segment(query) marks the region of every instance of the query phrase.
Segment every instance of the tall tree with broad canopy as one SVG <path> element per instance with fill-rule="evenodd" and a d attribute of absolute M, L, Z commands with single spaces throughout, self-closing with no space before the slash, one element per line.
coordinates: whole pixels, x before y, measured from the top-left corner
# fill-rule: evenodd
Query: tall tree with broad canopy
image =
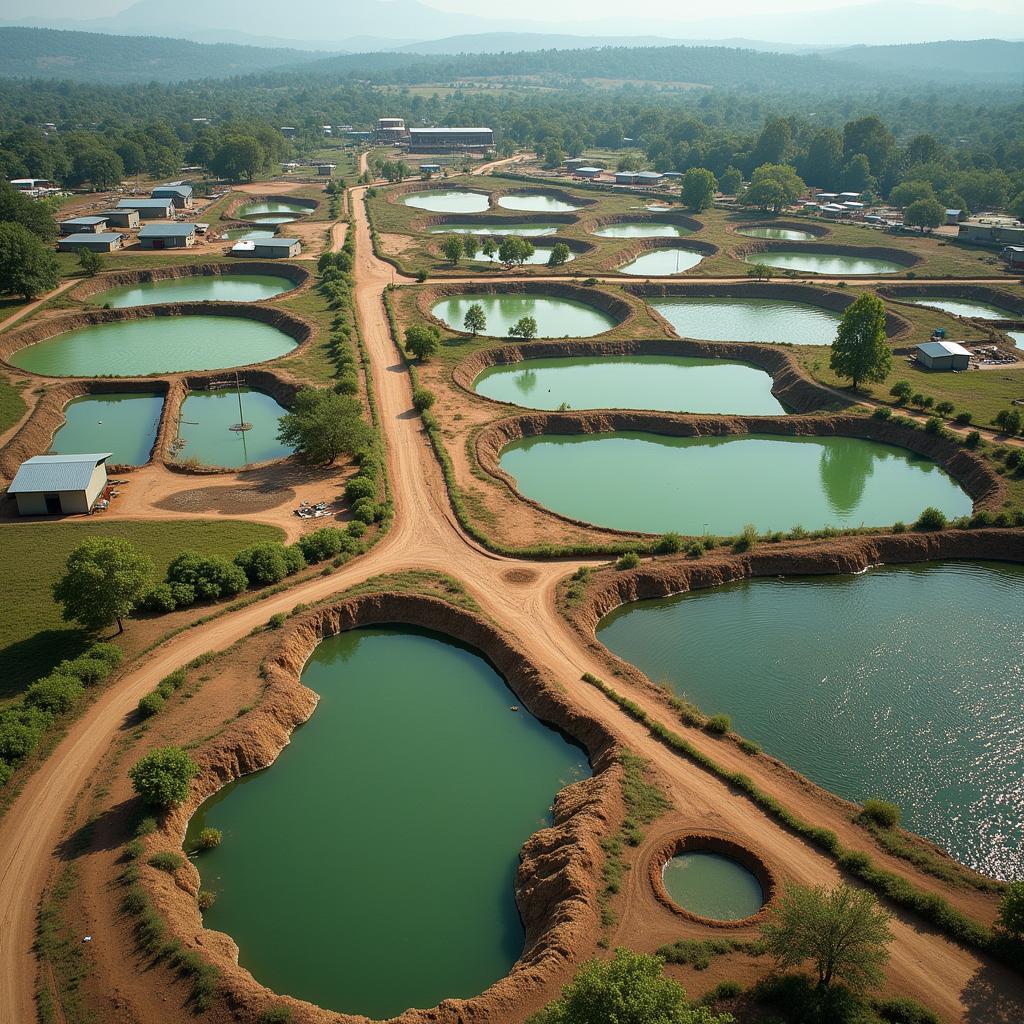
<path fill-rule="evenodd" d="M 876 295 L 864 294 L 852 303 L 843 314 L 831 351 L 830 366 L 838 376 L 851 378 L 855 391 L 861 382 L 881 382 L 888 376 L 893 366 L 892 352 L 886 341 L 884 304 Z"/>
<path fill-rule="evenodd" d="M 464 246 L 462 238 L 457 235 L 448 235 L 443 241 L 441 247 L 442 252 L 446 260 L 453 266 L 458 264 L 464 253 Z"/>
<path fill-rule="evenodd" d="M 906 209 L 904 215 L 904 223 L 908 226 L 918 227 L 923 235 L 926 228 L 932 229 L 941 226 L 945 221 L 945 207 L 936 198 L 921 198 L 911 203 Z"/>
<path fill-rule="evenodd" d="M 700 212 L 711 207 L 715 195 L 718 189 L 718 183 L 713 173 L 705 168 L 691 168 L 683 174 L 681 190 L 681 197 L 686 206 L 692 211 Z"/>
<path fill-rule="evenodd" d="M 422 362 L 426 361 L 429 357 L 437 352 L 440 346 L 441 336 L 439 329 L 435 326 L 412 325 L 405 330 L 405 349 Z"/>
<path fill-rule="evenodd" d="M 520 266 L 534 255 L 535 249 L 532 243 L 526 238 L 514 235 L 510 235 L 503 238 L 498 248 L 498 259 L 508 269 L 514 266 Z"/>
<path fill-rule="evenodd" d="M 60 280 L 59 266 L 54 255 L 38 236 L 19 223 L 0 223 L 0 294 L 18 295 L 28 300 L 57 287 Z"/>
<path fill-rule="evenodd" d="M 754 170 L 750 185 L 741 198 L 741 202 L 745 205 L 757 206 L 763 209 L 770 209 L 777 214 L 784 206 L 793 202 L 804 192 L 806 187 L 803 181 L 791 166 L 780 164 L 764 164 Z"/>
<path fill-rule="evenodd" d="M 368 448 L 372 440 L 372 431 L 363 418 L 361 405 L 354 397 L 335 393 L 332 389 L 302 388 L 297 394 L 290 411 L 280 418 L 277 439 L 290 447 L 310 463 L 325 465 L 333 463 L 341 454 L 354 455 Z"/>

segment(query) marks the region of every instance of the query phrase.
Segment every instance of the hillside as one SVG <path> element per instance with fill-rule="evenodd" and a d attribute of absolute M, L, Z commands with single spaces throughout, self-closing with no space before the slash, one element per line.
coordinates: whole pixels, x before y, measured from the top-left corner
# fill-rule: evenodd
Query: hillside
<path fill-rule="evenodd" d="M 890 46 L 858 46 L 829 51 L 828 59 L 857 65 L 873 72 L 881 70 L 913 77 L 935 79 L 950 77 L 960 80 L 989 81 L 1015 81 L 1024 83 L 1024 42 L 1010 42 L 997 39 L 962 41 L 952 41 Z"/>

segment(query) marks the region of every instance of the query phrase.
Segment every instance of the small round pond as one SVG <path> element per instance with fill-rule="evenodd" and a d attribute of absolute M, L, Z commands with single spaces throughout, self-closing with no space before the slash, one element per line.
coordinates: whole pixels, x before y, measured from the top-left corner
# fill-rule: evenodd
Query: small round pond
<path fill-rule="evenodd" d="M 223 233 L 224 238 L 235 241 L 243 241 L 270 238 L 274 237 L 276 233 L 275 229 L 271 228 L 243 228 L 231 228 Z"/>
<path fill-rule="evenodd" d="M 737 229 L 735 233 L 748 237 L 773 240 L 798 241 L 813 241 L 816 236 L 811 232 L 802 230 L 765 225 L 763 226 L 751 226 Z"/>
<path fill-rule="evenodd" d="M 56 431 L 49 451 L 54 454 L 80 454 L 111 451 L 111 464 L 142 465 L 148 461 L 155 441 L 164 398 L 156 393 L 111 393 L 81 397 L 69 402 L 64 411 L 66 423 Z"/>
<path fill-rule="evenodd" d="M 1004 319 L 1016 319 L 1019 315 L 1010 310 L 988 303 L 976 300 L 934 297 L 930 298 L 912 298 L 908 300 L 914 304 L 924 306 L 962 317 L 999 320 Z"/>
<path fill-rule="evenodd" d="M 1024 798 L 1020 752 L 1024 743 L 1024 634 L 1019 625 L 1024 592 L 1024 567 L 1017 565 L 949 562 L 873 569 L 861 575 L 759 579 L 625 606 L 603 619 L 598 636 L 614 652 L 709 713 L 729 713 L 736 730 L 817 783 L 853 801 L 880 796 L 903 808 L 903 825 L 940 843 L 958 860 L 999 879 L 1024 879 Z"/>
<path fill-rule="evenodd" d="M 1018 349 L 1024 349 L 1024 331 L 1008 331 L 1007 333 L 1010 338 Z"/>
<path fill-rule="evenodd" d="M 97 324 L 76 329 L 18 350 L 9 357 L 9 362 L 23 370 L 51 376 L 131 376 L 229 367 L 265 361 L 283 355 L 296 347 L 294 339 L 271 325 L 242 317 L 190 315 L 170 317 L 153 317 Z"/>
<path fill-rule="evenodd" d="M 668 237 L 681 237 L 691 233 L 685 227 L 669 223 L 661 223 L 654 221 L 639 221 L 635 222 L 620 222 L 607 225 L 592 231 L 593 236 L 609 238 L 645 238 Z"/>
<path fill-rule="evenodd" d="M 223 830 L 223 844 L 197 858 L 204 888 L 218 892 L 217 902 L 204 914 L 205 925 L 230 934 L 239 945 L 241 962 L 263 985 L 337 1011 L 387 1019 L 410 1007 L 430 1008 L 446 997 L 473 997 L 505 974 L 522 952 L 524 936 L 513 894 L 521 844 L 549 819 L 552 797 L 566 784 L 590 773 L 585 754 L 525 711 L 497 673 L 478 652 L 438 635 L 406 627 L 361 628 L 322 641 L 306 664 L 301 681 L 321 695 L 317 709 L 270 768 L 231 784 L 204 804 L 189 823 L 189 839 L 205 826 Z"/>
<path fill-rule="evenodd" d="M 457 189 L 439 189 L 413 193 L 406 196 L 403 201 L 406 206 L 431 212 L 444 213 L 478 213 L 487 211 L 490 207 L 490 198 L 489 194 Z"/>
<path fill-rule="evenodd" d="M 906 267 L 896 262 L 880 258 L 824 252 L 804 252 L 764 251 L 745 255 L 744 261 L 751 264 L 761 264 L 780 269 L 797 271 L 801 273 L 860 276 L 893 274 L 903 271 Z"/>
<path fill-rule="evenodd" d="M 238 209 L 235 216 L 242 219 L 252 220 L 264 224 L 282 224 L 289 223 L 311 214 L 312 210 L 302 205 L 282 200 L 269 200 L 245 205 Z"/>
<path fill-rule="evenodd" d="M 653 277 L 670 276 L 688 271 L 699 264 L 705 255 L 689 249 L 672 247 L 652 250 L 644 253 L 632 261 L 619 268 L 619 272 L 630 276 Z"/>
<path fill-rule="evenodd" d="M 666 297 L 647 300 L 652 307 L 667 320 L 681 337 L 715 341 L 745 341 L 807 345 L 828 345 L 833 341 L 840 321 L 840 314 L 813 305 L 783 300 L 755 298 L 751 299 Z"/>
<path fill-rule="evenodd" d="M 234 468 L 285 457 L 293 451 L 276 439 L 280 418 L 288 411 L 267 393 L 247 388 L 191 393 L 181 405 L 178 428 L 178 440 L 185 443 L 176 446 L 176 458 L 181 461 L 196 459 L 202 465 Z M 249 430 L 232 430 L 240 423 L 250 423 Z"/>
<path fill-rule="evenodd" d="M 678 853 L 664 865 L 662 876 L 665 889 L 672 901 L 685 910 L 702 917 L 723 921 L 741 920 L 757 914 L 763 906 L 764 896 L 760 883 L 750 871 L 733 859 L 716 853 L 704 851 Z"/>
<path fill-rule="evenodd" d="M 552 252 L 552 246 L 536 246 L 533 254 L 524 261 L 524 265 L 547 265 Z M 496 264 L 500 263 L 497 252 L 489 256 L 485 254 L 482 248 L 478 248 L 474 259 L 479 262 L 484 262 Z M 571 262 L 576 258 L 570 249 L 566 262 Z"/>
<path fill-rule="evenodd" d="M 582 205 L 569 202 L 551 195 L 523 193 L 514 193 L 498 197 L 498 205 L 503 208 L 516 211 L 529 212 L 562 213 L 574 212 L 582 209 Z"/>
<path fill-rule="evenodd" d="M 772 380 L 768 373 L 747 364 L 700 358 L 638 355 L 601 357 L 566 357 L 526 360 L 514 364 L 491 366 L 477 377 L 474 387 L 480 395 L 530 408 L 552 410 L 567 406 L 574 409 L 629 408 L 684 412 L 774 415 L 786 412 L 771 392 Z"/>
<path fill-rule="evenodd" d="M 531 316 L 537 321 L 539 337 L 586 337 L 602 333 L 615 326 L 615 321 L 611 316 L 588 304 L 565 298 L 518 293 L 500 294 L 482 293 L 447 297 L 432 308 L 433 315 L 455 330 L 464 330 L 463 324 L 467 310 L 476 303 L 482 306 L 487 320 L 486 327 L 479 333 L 489 337 L 506 337 L 510 328 L 522 317 Z"/>
<path fill-rule="evenodd" d="M 491 221 L 491 222 L 469 225 L 446 225 L 430 228 L 430 234 L 468 234 L 486 236 L 496 236 L 517 235 L 525 237 L 538 237 L 556 234 L 563 225 L 538 223 L 530 224 L 507 224 L 502 221 Z"/>
<path fill-rule="evenodd" d="M 737 534 L 750 522 L 760 531 L 787 530 L 799 524 L 807 529 L 887 525 L 899 520 L 912 521 L 928 506 L 935 506 L 951 517 L 971 513 L 972 501 L 936 463 L 897 447 L 854 438 L 836 437 L 787 437 L 755 434 L 726 437 L 669 437 L 639 432 L 622 432 L 592 435 L 544 435 L 520 439 L 502 450 L 500 467 L 516 479 L 522 494 L 561 514 L 601 526 L 655 534 L 673 530 L 686 534 Z"/>
<path fill-rule="evenodd" d="M 121 308 L 172 302 L 219 301 L 253 302 L 268 299 L 294 287 L 294 283 L 284 276 L 270 274 L 210 274 L 143 282 L 110 289 L 90 297 L 91 303 L 112 308 Z"/>

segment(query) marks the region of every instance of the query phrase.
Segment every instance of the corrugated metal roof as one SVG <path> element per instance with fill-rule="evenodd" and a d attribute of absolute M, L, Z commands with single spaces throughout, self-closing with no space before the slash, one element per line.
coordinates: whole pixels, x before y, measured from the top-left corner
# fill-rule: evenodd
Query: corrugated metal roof
<path fill-rule="evenodd" d="M 410 129 L 410 134 L 450 134 L 473 133 L 481 134 L 484 133 L 492 134 L 493 130 L 489 128 L 477 127 L 468 127 L 464 128 L 454 127 L 443 127 L 441 128 L 416 128 Z"/>
<path fill-rule="evenodd" d="M 160 237 L 186 237 L 196 232 L 196 224 L 184 224 L 170 223 L 168 224 L 152 224 L 144 226 L 139 233 L 139 238 Z"/>
<path fill-rule="evenodd" d="M 103 216 L 85 216 L 81 217 L 71 218 L 61 222 L 62 225 L 68 224 L 75 225 L 84 225 L 104 223 L 107 218 Z"/>
<path fill-rule="evenodd" d="M 962 355 L 971 356 L 969 350 L 955 342 L 943 341 L 931 341 L 917 345 L 917 350 L 933 358 L 951 355 Z"/>
<path fill-rule="evenodd" d="M 290 247 L 295 244 L 300 242 L 301 240 L 297 238 L 282 238 L 275 237 L 271 238 L 255 239 L 254 244 L 258 247 Z"/>
<path fill-rule="evenodd" d="M 98 241 L 112 243 L 124 237 L 120 233 L 114 232 L 79 232 L 59 240 L 66 243 L 75 242 L 94 242 Z"/>
<path fill-rule="evenodd" d="M 146 199 L 123 199 L 119 201 L 117 205 L 118 209 L 135 209 L 166 208 L 173 205 L 171 199 L 157 199 L 150 198 Z"/>
<path fill-rule="evenodd" d="M 96 466 L 111 457 L 112 453 L 94 453 L 65 455 L 37 456 L 26 460 L 20 467 L 8 490 L 9 494 L 32 492 L 53 492 L 86 489 Z"/>
<path fill-rule="evenodd" d="M 155 198 L 159 197 L 159 193 L 171 193 L 183 196 L 191 196 L 193 189 L 190 185 L 165 185 L 154 187 L 151 191 L 151 195 Z"/>

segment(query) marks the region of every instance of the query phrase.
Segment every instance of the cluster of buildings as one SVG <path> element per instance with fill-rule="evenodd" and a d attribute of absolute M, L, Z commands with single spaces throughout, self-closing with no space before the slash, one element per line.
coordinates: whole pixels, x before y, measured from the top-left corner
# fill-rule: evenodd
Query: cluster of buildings
<path fill-rule="evenodd" d="M 1024 223 L 1008 217 L 986 214 L 962 221 L 958 228 L 958 240 L 966 243 L 999 248 L 1001 256 L 1011 270 L 1024 269 Z"/>
<path fill-rule="evenodd" d="M 573 158 L 565 161 L 565 168 L 573 177 L 583 180 L 610 182 L 620 186 L 635 187 L 658 187 L 683 177 L 677 172 L 661 173 L 653 170 L 608 172 L 605 167 L 592 165 L 584 158 Z"/>
<path fill-rule="evenodd" d="M 379 119 L 372 134 L 375 142 L 405 147 L 411 152 L 424 153 L 485 153 L 492 149 L 494 144 L 494 134 L 492 129 L 484 127 L 452 127 L 408 128 L 403 118 L 386 117 Z"/>

